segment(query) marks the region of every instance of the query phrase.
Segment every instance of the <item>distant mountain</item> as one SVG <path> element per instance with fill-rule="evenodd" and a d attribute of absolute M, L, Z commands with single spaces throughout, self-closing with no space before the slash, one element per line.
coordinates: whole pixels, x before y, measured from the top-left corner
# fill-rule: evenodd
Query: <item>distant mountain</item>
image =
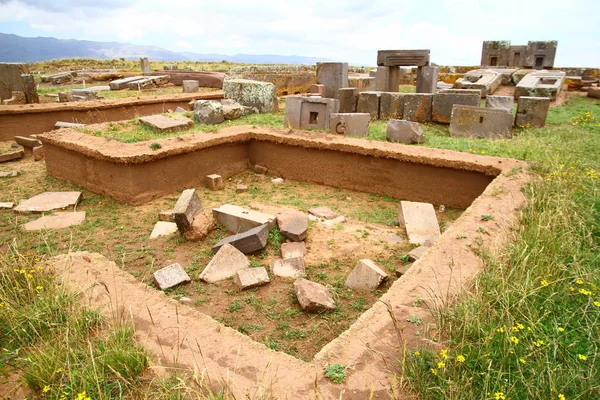
<path fill-rule="evenodd" d="M 29 38 L 11 34 L 0 33 L 0 62 L 32 62 L 66 58 L 87 58 L 110 59 L 118 58 L 135 59 L 146 57 L 153 61 L 223 61 L 257 64 L 314 64 L 321 61 L 333 61 L 329 59 L 313 57 L 274 55 L 270 54 L 262 55 L 240 54 L 233 55 L 211 54 L 202 54 L 190 52 L 174 52 L 155 46 L 141 45 L 113 42 L 100 42 L 70 39 L 66 40 L 49 37 L 43 37 Z"/>

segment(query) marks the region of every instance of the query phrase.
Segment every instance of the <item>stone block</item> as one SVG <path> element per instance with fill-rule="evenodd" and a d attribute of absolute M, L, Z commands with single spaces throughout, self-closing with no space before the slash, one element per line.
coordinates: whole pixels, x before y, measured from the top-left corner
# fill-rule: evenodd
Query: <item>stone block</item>
<path fill-rule="evenodd" d="M 196 189 L 185 189 L 182 193 L 175 205 L 173 209 L 173 214 L 175 222 L 180 232 L 184 235 L 187 231 L 191 230 L 194 217 L 198 211 L 202 209 L 202 205 L 197 193 Z"/>
<path fill-rule="evenodd" d="M 427 241 L 435 242 L 441 234 L 435 211 L 433 205 L 428 203 L 401 201 L 398 219 L 401 225 L 405 227 L 410 243 L 422 245 Z"/>
<path fill-rule="evenodd" d="M 253 170 L 258 174 L 264 175 L 265 174 L 268 172 L 268 168 L 257 164 L 253 166 Z"/>
<path fill-rule="evenodd" d="M 282 178 L 274 178 L 276 179 L 272 179 L 271 182 L 276 185 L 282 184 L 284 181 L 284 179 Z"/>
<path fill-rule="evenodd" d="M 281 244 L 281 253 L 282 259 L 299 258 L 304 258 L 307 252 L 305 242 L 288 242 Z"/>
<path fill-rule="evenodd" d="M 403 120 L 418 122 L 422 123 L 431 122 L 432 110 L 433 94 L 407 93 L 403 95 L 404 105 Z"/>
<path fill-rule="evenodd" d="M 23 90 L 22 81 L 21 76 L 25 69 L 25 65 L 20 63 L 0 63 L 0 99 L 3 100 L 10 99 L 13 91 Z M 2 103 L 0 100 L 0 104 Z"/>
<path fill-rule="evenodd" d="M 408 259 L 412 262 L 416 261 L 422 257 L 429 248 L 429 246 L 422 245 L 413 249 L 407 253 Z"/>
<path fill-rule="evenodd" d="M 452 114 L 453 107 L 455 104 L 472 106 L 474 107 L 478 107 L 480 103 L 480 96 L 476 94 L 448 93 L 438 93 L 433 96 L 432 107 L 432 121 L 440 123 L 450 123 Z"/>
<path fill-rule="evenodd" d="M 277 112 L 278 108 L 278 103 L 276 93 L 276 88 L 273 83 L 242 79 L 226 79 L 223 83 L 224 98 L 234 100 L 241 105 L 258 109 L 258 113 L 270 113 Z"/>
<path fill-rule="evenodd" d="M 207 175 L 205 179 L 206 185 L 206 186 L 212 190 L 222 190 L 224 187 L 223 180 L 221 176 L 222 175 L 214 174 L 210 174 L 212 175 Z"/>
<path fill-rule="evenodd" d="M 182 81 L 183 93 L 194 93 L 198 92 L 200 84 L 200 82 L 196 80 L 184 80 Z"/>
<path fill-rule="evenodd" d="M 155 271 L 153 275 L 155 284 L 162 290 L 165 290 L 179 285 L 185 283 L 191 282 L 191 279 L 187 273 L 182 266 L 178 263 L 174 263 L 156 271 Z"/>
<path fill-rule="evenodd" d="M 404 275 L 405 275 L 412 265 L 412 263 L 408 264 L 396 267 L 395 271 L 396 277 L 400 277 Z"/>
<path fill-rule="evenodd" d="M 14 206 L 14 202 L 0 202 L 0 209 L 12 209 Z"/>
<path fill-rule="evenodd" d="M 81 200 L 82 196 L 82 192 L 45 192 L 26 200 L 22 200 L 14 210 L 18 213 L 41 213 L 56 210 L 75 207 Z"/>
<path fill-rule="evenodd" d="M 535 72 L 535 70 L 527 69 L 519 69 L 512 74 L 512 82 L 515 86 L 527 75 L 533 72 Z"/>
<path fill-rule="evenodd" d="M 330 116 L 330 133 L 337 134 L 353 137 L 363 137 L 368 136 L 369 128 L 370 114 L 366 113 L 332 113 Z"/>
<path fill-rule="evenodd" d="M 2 153 L 0 153 L 0 163 L 6 162 L 9 161 L 18 160 L 24 157 L 24 151 L 22 148 L 19 150 Z"/>
<path fill-rule="evenodd" d="M 336 305 L 328 289 L 323 285 L 304 279 L 298 279 L 293 283 L 294 290 L 299 303 L 303 310 L 310 313 L 317 313 L 336 309 Z"/>
<path fill-rule="evenodd" d="M 502 82 L 502 75 L 495 72 L 495 71 L 488 69 L 482 70 L 473 70 L 466 73 L 463 78 L 458 79 L 455 84 L 455 87 L 459 89 L 477 89 L 481 90 L 481 97 L 484 98 L 488 95 L 492 95 Z"/>
<path fill-rule="evenodd" d="M 319 206 L 321 207 L 314 207 L 308 210 L 309 213 L 317 217 L 326 219 L 330 220 L 338 217 L 338 214 L 334 211 L 328 207 L 324 206 Z"/>
<path fill-rule="evenodd" d="M 430 50 L 379 50 L 377 56 L 377 66 L 425 66 L 429 65 L 430 59 Z"/>
<path fill-rule="evenodd" d="M 388 277 L 388 274 L 384 271 L 371 260 L 367 259 L 363 259 L 358 261 L 355 267 L 345 281 L 345 286 L 357 290 L 369 291 L 377 289 L 382 282 Z"/>
<path fill-rule="evenodd" d="M 397 66 L 379 66 L 376 73 L 375 88 L 376 91 L 397 93 L 399 89 L 400 79 L 400 68 Z"/>
<path fill-rule="evenodd" d="M 248 192 L 248 186 L 243 184 L 237 184 L 236 189 L 236 193 L 241 193 Z"/>
<path fill-rule="evenodd" d="M 305 275 L 305 264 L 304 257 L 293 257 L 279 260 L 275 260 L 270 263 L 270 270 L 271 274 L 281 277 L 288 278 L 296 278 Z"/>
<path fill-rule="evenodd" d="M 434 93 L 436 92 L 439 73 L 440 68 L 436 66 L 419 66 L 417 72 L 416 93 Z"/>
<path fill-rule="evenodd" d="M 83 224 L 86 214 L 84 210 L 79 212 L 57 212 L 51 215 L 46 215 L 38 219 L 26 223 L 22 225 L 22 229 L 28 231 L 32 231 L 48 229 L 63 229 L 71 226 Z"/>
<path fill-rule="evenodd" d="M 325 85 L 321 84 L 312 84 L 309 89 L 309 93 L 311 94 L 315 94 L 324 97 L 325 95 Z"/>
<path fill-rule="evenodd" d="M 550 98 L 546 97 L 535 97 L 521 96 L 518 100 L 516 117 L 515 120 L 515 126 L 524 127 L 544 127 L 546 122 L 547 115 L 550 104 Z"/>
<path fill-rule="evenodd" d="M 588 90 L 588 97 L 595 98 L 600 98 L 600 87 L 590 87 Z"/>
<path fill-rule="evenodd" d="M 26 101 L 28 104 L 39 103 L 39 96 L 37 92 L 37 86 L 34 79 L 34 76 L 30 74 L 21 75 L 21 79 L 23 87 L 23 91 L 25 96 Z"/>
<path fill-rule="evenodd" d="M 173 210 L 169 210 L 167 211 L 163 211 L 159 213 L 158 217 L 159 221 L 170 222 L 175 222 Z"/>
<path fill-rule="evenodd" d="M 196 100 L 193 106 L 194 114 L 194 118 L 198 123 L 205 124 L 218 124 L 224 122 L 223 107 L 220 102 L 212 100 Z"/>
<path fill-rule="evenodd" d="M 267 224 L 265 224 L 240 233 L 225 238 L 212 247 L 213 253 L 216 253 L 223 245 L 230 244 L 240 251 L 245 254 L 252 253 L 264 249 L 268 240 L 269 229 Z"/>
<path fill-rule="evenodd" d="M 277 215 L 277 223 L 281 234 L 291 240 L 299 242 L 304 240 L 307 235 L 308 225 L 308 221 L 306 216 L 303 212 L 290 210 Z"/>
<path fill-rule="evenodd" d="M 321 97 L 330 98 L 338 99 L 338 89 L 348 87 L 348 63 L 334 62 L 321 62 L 316 64 L 316 74 L 317 84 L 323 84 L 325 88 L 324 94 Z"/>
<path fill-rule="evenodd" d="M 262 225 L 267 224 L 270 231 L 275 225 L 275 217 L 267 214 L 252 210 L 248 210 L 238 206 L 226 204 L 213 209 L 213 215 L 215 219 L 233 233 L 241 233 Z"/>
<path fill-rule="evenodd" d="M 72 128 L 85 127 L 85 124 L 78 123 L 74 123 L 59 121 L 57 121 L 54 126 L 54 129 L 67 128 Z"/>
<path fill-rule="evenodd" d="M 404 111 L 404 98 L 403 100 L 404 93 L 397 93 L 383 92 L 380 97 L 379 118 L 382 119 L 402 119 Z"/>
<path fill-rule="evenodd" d="M 58 92 L 58 101 L 62 103 L 63 102 L 69 102 L 73 101 L 73 96 L 71 92 Z"/>
<path fill-rule="evenodd" d="M 161 133 L 166 132 L 170 132 L 184 130 L 188 129 L 193 125 L 193 121 L 187 117 L 177 116 L 152 115 L 139 118 L 140 123 L 148 126 Z"/>
<path fill-rule="evenodd" d="M 245 290 L 257 287 L 262 286 L 269 283 L 270 281 L 267 271 L 264 267 L 260 267 L 256 268 L 248 268 L 237 271 L 234 282 L 241 290 Z"/>
<path fill-rule="evenodd" d="M 379 119 L 380 105 L 381 92 L 363 92 L 359 94 L 358 98 L 357 109 L 358 113 L 369 113 L 372 121 Z"/>
<path fill-rule="evenodd" d="M 149 61 L 147 57 L 141 57 L 140 60 L 140 68 L 143 75 L 146 75 L 151 73 L 150 65 Z"/>
<path fill-rule="evenodd" d="M 4 178 L 15 177 L 19 176 L 19 171 L 1 171 L 0 174 L 0 178 Z"/>
<path fill-rule="evenodd" d="M 188 241 L 197 241 L 204 240 L 208 235 L 214 228 L 214 225 L 211 210 L 201 210 L 194 215 L 192 224 L 190 229 L 184 233 L 185 236 Z"/>
<path fill-rule="evenodd" d="M 500 109 L 503 110 L 508 111 L 512 113 L 513 107 L 513 96 L 495 96 L 491 95 L 486 97 L 486 108 Z"/>
<path fill-rule="evenodd" d="M 32 154 L 35 161 L 38 161 L 43 160 L 44 156 L 44 147 L 41 145 L 33 148 L 32 149 Z"/>
<path fill-rule="evenodd" d="M 314 97 L 305 97 L 291 96 L 286 99 L 286 113 L 284 121 L 285 128 L 304 129 L 317 129 L 322 130 L 329 129 L 330 123 L 330 117 L 331 113 L 337 113 L 339 109 L 339 100 L 335 99 Z"/>
<path fill-rule="evenodd" d="M 388 123 L 386 131 L 386 137 L 387 141 L 406 144 L 424 143 L 425 137 L 419 123 L 403 120 L 392 119 Z"/>
<path fill-rule="evenodd" d="M 2 100 L 2 104 L 5 105 L 19 105 L 26 104 L 26 100 L 25 93 L 21 91 L 12 91 L 12 97 L 8 99 L 4 100 Z"/>
<path fill-rule="evenodd" d="M 235 275 L 239 271 L 249 267 L 250 266 L 250 262 L 247 257 L 233 246 L 229 244 L 224 244 L 218 251 L 206 267 L 199 276 L 199 279 L 211 283 L 227 279 Z"/>
<path fill-rule="evenodd" d="M 542 71 L 536 71 L 526 75 L 516 86 L 514 96 L 517 99 L 522 96 L 535 97 L 548 97 L 552 100 L 555 100 L 558 96 L 563 87 L 565 81 L 566 73 L 562 71 L 555 70 L 551 71 L 544 70 Z"/>
<path fill-rule="evenodd" d="M 357 88 L 351 87 L 349 88 L 340 88 L 338 92 L 339 102 L 339 113 L 356 113 L 357 109 L 358 96 L 359 92 Z"/>
<path fill-rule="evenodd" d="M 177 224 L 173 222 L 157 221 L 150 235 L 150 239 L 156 239 L 160 237 L 166 236 L 170 236 L 176 233 L 178 230 Z"/>
<path fill-rule="evenodd" d="M 474 107 L 459 105 L 455 105 L 453 109 L 449 132 L 451 136 L 464 137 L 473 137 L 490 139 L 501 138 L 510 138 L 513 121 L 513 117 L 512 113 L 498 109 Z"/>

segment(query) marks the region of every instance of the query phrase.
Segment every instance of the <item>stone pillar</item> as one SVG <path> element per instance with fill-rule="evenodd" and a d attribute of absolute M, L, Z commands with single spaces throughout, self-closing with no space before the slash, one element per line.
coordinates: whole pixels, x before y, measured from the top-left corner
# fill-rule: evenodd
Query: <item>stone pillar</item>
<path fill-rule="evenodd" d="M 400 67 L 395 66 L 393 67 L 379 66 L 376 73 L 376 91 L 389 92 L 398 92 L 399 88 L 400 76 Z"/>
<path fill-rule="evenodd" d="M 321 84 L 325 85 L 325 91 L 323 97 L 326 98 L 338 98 L 338 89 L 348 87 L 348 63 L 332 62 L 323 62 L 321 63 L 317 63 L 316 68 L 317 80 L 317 84 Z"/>
<path fill-rule="evenodd" d="M 356 113 L 357 109 L 358 93 L 358 88 L 340 88 L 339 91 L 339 96 L 340 106 L 339 113 Z"/>
<path fill-rule="evenodd" d="M 151 72 L 149 61 L 147 57 L 142 57 L 144 58 L 140 58 L 140 61 L 141 71 L 143 75 L 149 75 Z"/>
<path fill-rule="evenodd" d="M 35 103 L 39 103 L 39 96 L 37 92 L 37 86 L 34 79 L 33 75 L 21 75 L 21 78 L 23 86 L 23 91 L 25 94 L 27 104 Z"/>
<path fill-rule="evenodd" d="M 0 63 L 0 99 L 5 100 L 11 99 L 12 95 L 12 91 L 23 91 L 21 75 L 23 73 L 24 65 L 16 63 Z"/>
<path fill-rule="evenodd" d="M 433 66 L 421 66 L 423 67 L 418 67 L 417 74 L 416 93 L 435 93 L 436 91 L 437 84 L 439 72 L 439 67 Z"/>

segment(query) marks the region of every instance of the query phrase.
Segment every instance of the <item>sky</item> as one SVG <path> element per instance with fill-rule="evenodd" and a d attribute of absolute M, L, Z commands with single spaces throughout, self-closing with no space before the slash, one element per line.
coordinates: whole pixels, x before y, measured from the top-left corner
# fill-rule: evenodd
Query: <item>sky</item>
<path fill-rule="evenodd" d="M 514 45 L 524 45 L 530 40 L 559 40 L 555 63 L 556 67 L 600 67 L 600 0 L 321 0 L 288 1 L 284 0 L 60 0 L 0 0 L 0 32 L 28 37 L 47 36 L 62 39 L 81 39 L 97 41 L 113 41 L 143 45 L 152 45 L 179 52 L 234 54 L 272 54 L 322 57 L 358 65 L 375 65 L 378 49 L 431 49 L 431 62 L 441 65 L 476 65 L 480 63 L 482 40 L 509 40 Z"/>

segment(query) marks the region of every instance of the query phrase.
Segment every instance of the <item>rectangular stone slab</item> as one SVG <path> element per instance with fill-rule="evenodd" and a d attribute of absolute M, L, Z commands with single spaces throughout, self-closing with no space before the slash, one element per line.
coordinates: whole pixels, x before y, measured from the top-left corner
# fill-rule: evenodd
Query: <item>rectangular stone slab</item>
<path fill-rule="evenodd" d="M 262 225 L 244 232 L 225 238 L 212 247 L 213 253 L 216 253 L 223 245 L 228 244 L 232 245 L 244 254 L 252 253 L 264 249 L 268 240 L 269 228 L 267 224 Z"/>
<path fill-rule="evenodd" d="M 26 223 L 22 225 L 22 228 L 27 231 L 32 231 L 46 229 L 63 229 L 75 225 L 81 225 L 85 219 L 85 211 L 80 212 L 58 212 L 52 215 L 47 215 L 32 221 Z"/>
<path fill-rule="evenodd" d="M 377 56 L 377 66 L 422 66 L 429 65 L 430 59 L 430 50 L 379 50 Z"/>
<path fill-rule="evenodd" d="M 202 210 L 202 205 L 195 189 L 185 189 L 182 193 L 173 210 L 173 216 L 180 232 L 185 233 L 191 229 L 194 217 L 197 211 Z"/>
<path fill-rule="evenodd" d="M 226 204 L 213 210 L 213 215 L 218 222 L 234 233 L 239 233 L 244 232 L 261 225 L 267 224 L 270 230 L 275 226 L 275 216 L 262 213 L 257 211 L 245 209 L 236 205 Z"/>
<path fill-rule="evenodd" d="M 250 267 L 250 262 L 246 256 L 230 244 L 224 244 L 214 256 L 206 267 L 199 276 L 199 279 L 211 283 L 221 281 L 233 276 L 240 270 Z"/>
<path fill-rule="evenodd" d="M 472 137 L 492 139 L 505 137 L 510 138 L 512 134 L 511 131 L 513 123 L 513 117 L 512 113 L 505 110 L 458 105 L 454 104 L 449 130 L 451 136 L 466 137 Z"/>
<path fill-rule="evenodd" d="M 264 285 L 270 282 L 270 280 L 267 271 L 263 266 L 258 268 L 247 268 L 237 271 L 236 275 L 234 279 L 234 283 L 241 289 L 239 290 L 244 290 Z"/>
<path fill-rule="evenodd" d="M 41 145 L 40 141 L 34 138 L 21 136 L 15 136 L 14 138 L 15 142 L 24 147 L 33 148 Z"/>
<path fill-rule="evenodd" d="M 176 286 L 180 284 L 185 283 L 191 282 L 191 279 L 187 273 L 179 263 L 174 263 L 154 272 L 153 276 L 156 284 L 161 290 L 165 290 Z"/>
<path fill-rule="evenodd" d="M 414 202 L 406 201 L 401 201 L 400 206 L 400 211 L 398 217 L 399 221 L 405 227 L 411 244 L 423 244 L 427 241 L 435 242 L 441 234 L 439 226 L 433 205 L 429 203 Z"/>
<path fill-rule="evenodd" d="M 39 213 L 76 206 L 81 200 L 82 196 L 82 192 L 45 192 L 26 200 L 22 200 L 14 210 L 18 213 Z"/>
<path fill-rule="evenodd" d="M 66 128 L 80 127 L 84 127 L 85 125 L 86 124 L 77 123 L 65 122 L 61 121 L 57 121 L 54 126 L 55 129 Z"/>
<path fill-rule="evenodd" d="M 160 132 L 169 132 L 183 130 L 187 129 L 194 125 L 191 119 L 183 117 L 170 117 L 162 115 L 149 115 L 151 116 L 146 116 L 139 119 L 141 123 L 147 125 Z"/>
<path fill-rule="evenodd" d="M 24 150 L 18 150 L 16 151 L 8 152 L 1 154 L 0 155 L 0 163 L 6 162 L 8 161 L 17 160 L 23 158 L 24 154 Z"/>
<path fill-rule="evenodd" d="M 157 221 L 150 235 L 150 239 L 154 239 L 165 236 L 169 236 L 177 232 L 178 230 L 177 224 L 173 222 Z"/>
<path fill-rule="evenodd" d="M 450 123 L 452 114 L 453 106 L 456 104 L 478 107 L 480 102 L 480 98 L 479 94 L 446 93 L 438 93 L 433 96 L 432 109 L 432 119 L 434 122 L 445 123 Z"/>

